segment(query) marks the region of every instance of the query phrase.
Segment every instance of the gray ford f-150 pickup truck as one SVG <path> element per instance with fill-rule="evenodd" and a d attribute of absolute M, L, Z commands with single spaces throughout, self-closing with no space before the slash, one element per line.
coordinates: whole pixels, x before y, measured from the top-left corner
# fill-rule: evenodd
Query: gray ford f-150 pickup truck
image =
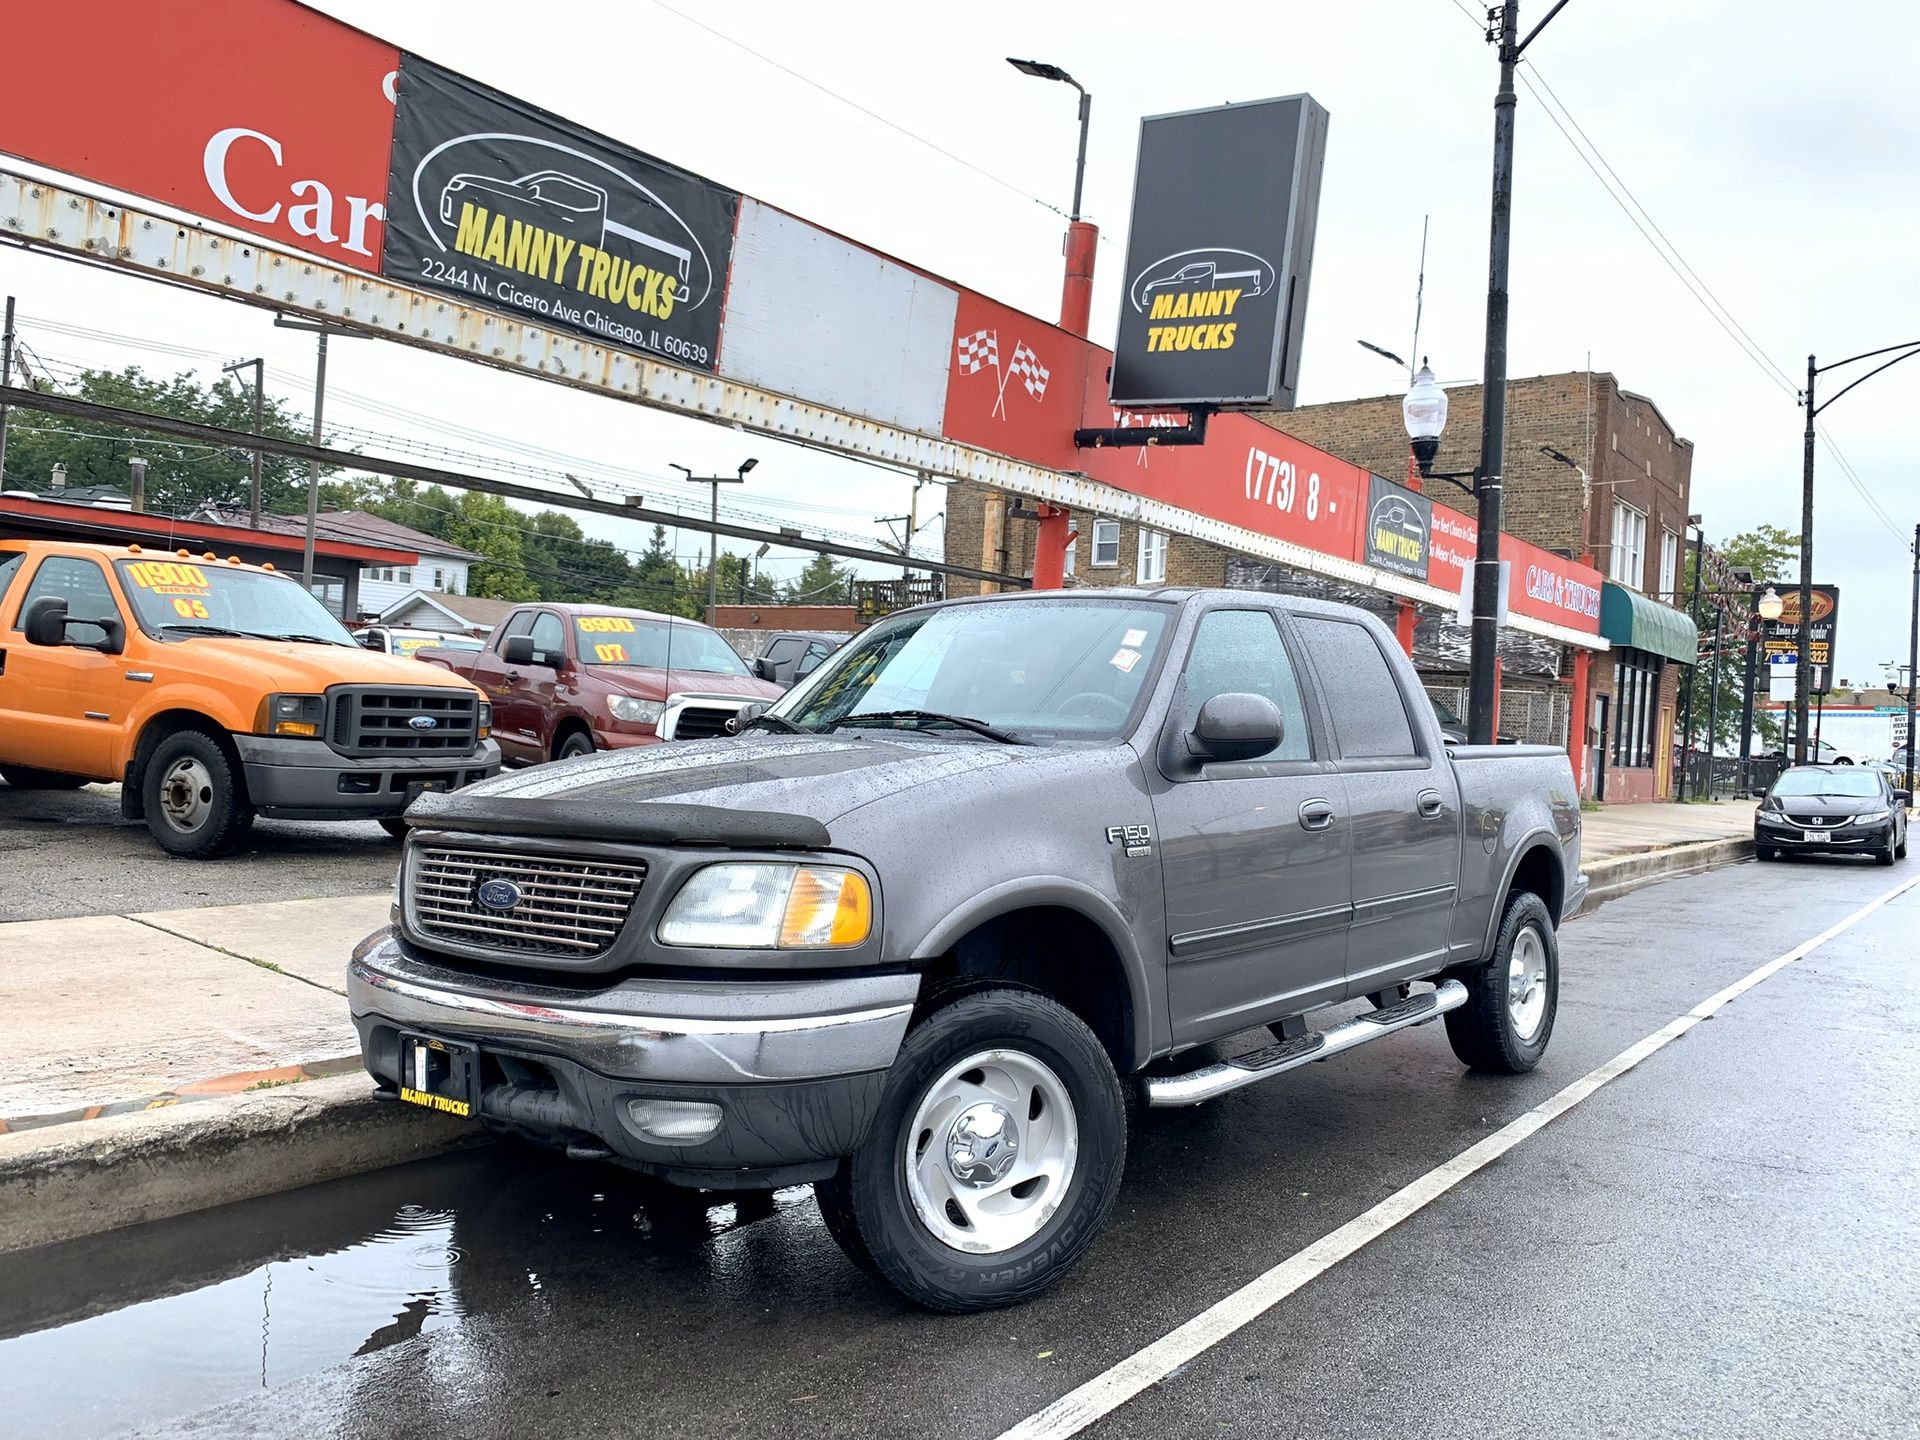
<path fill-rule="evenodd" d="M 368 1068 L 384 1092 L 515 1135 L 703 1189 L 814 1183 L 828 1227 L 852 1259 L 927 1306 L 969 1311 L 1032 1297 L 1072 1266 L 1102 1226 L 1123 1174 L 1131 1088 L 1149 1105 L 1187 1106 L 1442 1016 L 1455 1053 L 1472 1068 L 1529 1071 L 1549 1044 L 1557 998 L 1556 926 L 1580 904 L 1578 796 L 1565 752 L 1540 746 L 1448 747 L 1411 666 L 1376 619 L 1339 605 L 1250 593 L 1169 589 L 993 596 L 902 611 L 857 636 L 735 737 L 582 758 L 416 801 L 391 924 L 354 952 L 349 993 Z"/>

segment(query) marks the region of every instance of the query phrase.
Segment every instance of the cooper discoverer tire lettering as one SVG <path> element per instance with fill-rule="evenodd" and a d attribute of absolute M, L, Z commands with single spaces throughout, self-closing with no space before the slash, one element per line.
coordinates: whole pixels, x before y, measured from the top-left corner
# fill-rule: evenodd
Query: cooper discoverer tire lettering
<path fill-rule="evenodd" d="M 1126 1152 L 1126 1102 L 1110 1059 L 1090 1029 L 1063 1005 L 1035 992 L 998 988 L 969 993 L 929 1013 L 910 1031 L 888 1076 L 878 1113 L 863 1144 L 816 1191 L 829 1231 L 853 1261 L 928 1308 L 960 1314 L 1024 1302 L 1054 1284 L 1078 1261 L 1102 1226 L 1118 1193 Z"/>

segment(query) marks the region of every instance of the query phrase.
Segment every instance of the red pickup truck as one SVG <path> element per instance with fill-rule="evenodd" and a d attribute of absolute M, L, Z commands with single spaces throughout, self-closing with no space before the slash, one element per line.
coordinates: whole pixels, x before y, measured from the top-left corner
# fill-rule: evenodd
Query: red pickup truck
<path fill-rule="evenodd" d="M 719 632 L 697 622 L 639 610 L 545 603 L 518 606 L 495 628 L 480 652 L 425 647 L 413 657 L 474 681 L 493 702 L 493 734 L 506 760 L 523 765 L 671 739 L 719 736 L 743 706 L 779 697 L 784 688 L 756 678 Z"/>

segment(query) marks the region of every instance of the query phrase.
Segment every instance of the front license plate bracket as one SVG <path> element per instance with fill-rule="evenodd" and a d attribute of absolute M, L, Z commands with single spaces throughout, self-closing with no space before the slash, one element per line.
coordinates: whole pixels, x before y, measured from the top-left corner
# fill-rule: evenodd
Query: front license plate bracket
<path fill-rule="evenodd" d="M 460 1118 L 475 1119 L 478 1090 L 479 1054 L 476 1046 L 423 1035 L 403 1033 L 399 1038 L 400 1077 L 399 1098 L 404 1102 Z"/>

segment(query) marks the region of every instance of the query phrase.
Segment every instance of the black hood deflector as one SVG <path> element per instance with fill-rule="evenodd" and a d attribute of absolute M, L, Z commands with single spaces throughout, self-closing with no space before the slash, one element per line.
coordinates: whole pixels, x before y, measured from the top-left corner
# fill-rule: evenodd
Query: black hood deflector
<path fill-rule="evenodd" d="M 829 830 L 819 820 L 797 815 L 690 804 L 591 797 L 496 797 L 430 792 L 413 801 L 406 818 L 410 827 L 621 842 L 749 848 L 820 850 L 830 846 Z"/>

